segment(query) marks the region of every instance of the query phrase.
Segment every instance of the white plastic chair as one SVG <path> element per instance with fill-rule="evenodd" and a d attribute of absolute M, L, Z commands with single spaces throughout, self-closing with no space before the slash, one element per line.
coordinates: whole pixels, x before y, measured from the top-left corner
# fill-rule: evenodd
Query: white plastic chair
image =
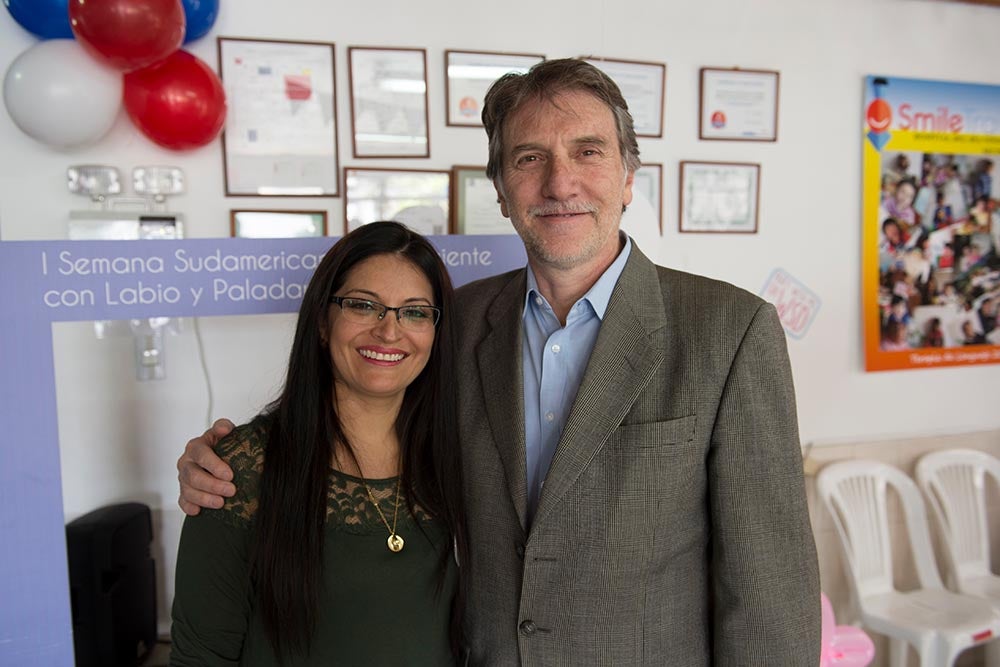
<path fill-rule="evenodd" d="M 1000 616 L 986 600 L 945 591 L 934 561 L 923 501 L 915 483 L 897 468 L 875 461 L 855 460 L 830 464 L 822 469 L 817 477 L 817 488 L 834 521 L 842 548 L 846 571 L 862 622 L 867 628 L 890 637 L 890 666 L 906 667 L 908 643 L 916 649 L 922 667 L 950 667 L 962 650 L 1000 636 Z M 887 490 L 890 486 L 896 491 L 903 507 L 910 547 L 920 586 L 917 590 L 903 592 L 896 589 L 893 580 L 893 564 L 887 504 Z"/>
<path fill-rule="evenodd" d="M 950 588 L 956 592 L 986 598 L 1000 612 L 1000 578 L 991 571 L 990 538 L 986 493 L 989 475 L 1000 486 L 1000 460 L 983 452 L 964 449 L 954 449 L 930 453 L 921 458 L 916 467 L 917 480 L 929 503 L 943 542 L 946 559 L 946 579 Z M 1000 665 L 1000 642 L 992 642 L 987 646 L 988 665 Z"/>

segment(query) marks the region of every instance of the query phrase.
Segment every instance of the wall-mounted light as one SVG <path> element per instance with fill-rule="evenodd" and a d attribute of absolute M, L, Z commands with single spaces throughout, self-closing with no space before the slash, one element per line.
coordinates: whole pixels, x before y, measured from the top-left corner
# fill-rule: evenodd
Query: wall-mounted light
<path fill-rule="evenodd" d="M 119 170 L 115 167 L 102 165 L 75 165 L 67 168 L 67 185 L 70 192 L 90 197 L 93 204 L 90 209 L 69 211 L 69 238 L 74 240 L 97 239 L 111 240 L 174 239 L 183 237 L 182 214 L 167 212 L 166 198 L 185 192 L 184 174 L 180 168 L 165 166 L 139 166 L 132 170 L 132 195 L 124 194 Z M 95 332 L 98 338 L 128 336 L 133 337 L 137 379 L 141 381 L 165 379 L 163 332 L 177 333 L 181 322 L 167 318 L 148 318 L 129 322 L 95 321 Z"/>
<path fill-rule="evenodd" d="M 78 165 L 67 168 L 67 186 L 71 193 L 88 196 L 95 202 L 105 202 L 108 196 L 119 195 L 122 191 L 120 172 L 116 167 L 103 165 Z"/>
<path fill-rule="evenodd" d="M 75 165 L 67 168 L 67 182 L 70 192 L 88 196 L 97 205 L 85 210 L 71 210 L 69 216 L 69 238 L 75 240 L 122 240 L 183 238 L 182 214 L 167 212 L 166 198 L 185 192 L 184 172 L 178 167 L 164 166 L 139 166 L 132 170 L 132 194 L 124 194 L 119 170 L 114 166 L 94 165 Z"/>
<path fill-rule="evenodd" d="M 140 195 L 153 197 L 155 201 L 162 203 L 167 196 L 182 194 L 185 190 L 185 184 L 183 172 L 180 168 L 167 166 L 139 166 L 132 169 L 133 185 L 133 191 Z"/>

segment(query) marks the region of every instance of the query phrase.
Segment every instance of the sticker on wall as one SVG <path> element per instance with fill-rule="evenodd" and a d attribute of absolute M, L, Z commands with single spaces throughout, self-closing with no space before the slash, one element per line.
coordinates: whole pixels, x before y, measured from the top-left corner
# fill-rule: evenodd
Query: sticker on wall
<path fill-rule="evenodd" d="M 759 295 L 776 307 L 782 325 L 789 336 L 797 340 L 804 337 L 820 309 L 821 303 L 819 296 L 809 289 L 803 283 L 780 268 L 776 268 L 772 272 Z"/>

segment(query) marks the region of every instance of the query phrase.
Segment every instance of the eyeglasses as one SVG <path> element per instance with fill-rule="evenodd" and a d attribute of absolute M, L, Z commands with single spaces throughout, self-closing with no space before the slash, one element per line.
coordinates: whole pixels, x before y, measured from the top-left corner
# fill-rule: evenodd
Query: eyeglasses
<path fill-rule="evenodd" d="M 427 331 L 433 329 L 441 317 L 441 309 L 437 307 L 428 305 L 411 305 L 396 307 L 389 307 L 371 300 L 347 297 L 331 296 L 330 302 L 339 305 L 346 320 L 356 323 L 373 325 L 383 319 L 388 311 L 394 311 L 397 321 L 402 328 L 413 331 Z"/>

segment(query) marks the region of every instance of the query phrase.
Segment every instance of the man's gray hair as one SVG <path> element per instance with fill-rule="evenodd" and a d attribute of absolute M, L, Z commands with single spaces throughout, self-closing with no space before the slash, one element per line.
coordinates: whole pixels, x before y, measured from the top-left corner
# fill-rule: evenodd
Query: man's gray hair
<path fill-rule="evenodd" d="M 567 58 L 539 62 L 525 74 L 508 73 L 496 80 L 486 94 L 482 118 L 487 133 L 489 154 L 486 172 L 488 177 L 496 182 L 502 175 L 505 123 L 527 101 L 552 100 L 562 93 L 573 91 L 586 91 L 605 104 L 613 113 L 623 162 L 629 171 L 635 172 L 641 165 L 633 121 L 624 98 L 615 82 L 597 67 L 579 58 Z"/>

